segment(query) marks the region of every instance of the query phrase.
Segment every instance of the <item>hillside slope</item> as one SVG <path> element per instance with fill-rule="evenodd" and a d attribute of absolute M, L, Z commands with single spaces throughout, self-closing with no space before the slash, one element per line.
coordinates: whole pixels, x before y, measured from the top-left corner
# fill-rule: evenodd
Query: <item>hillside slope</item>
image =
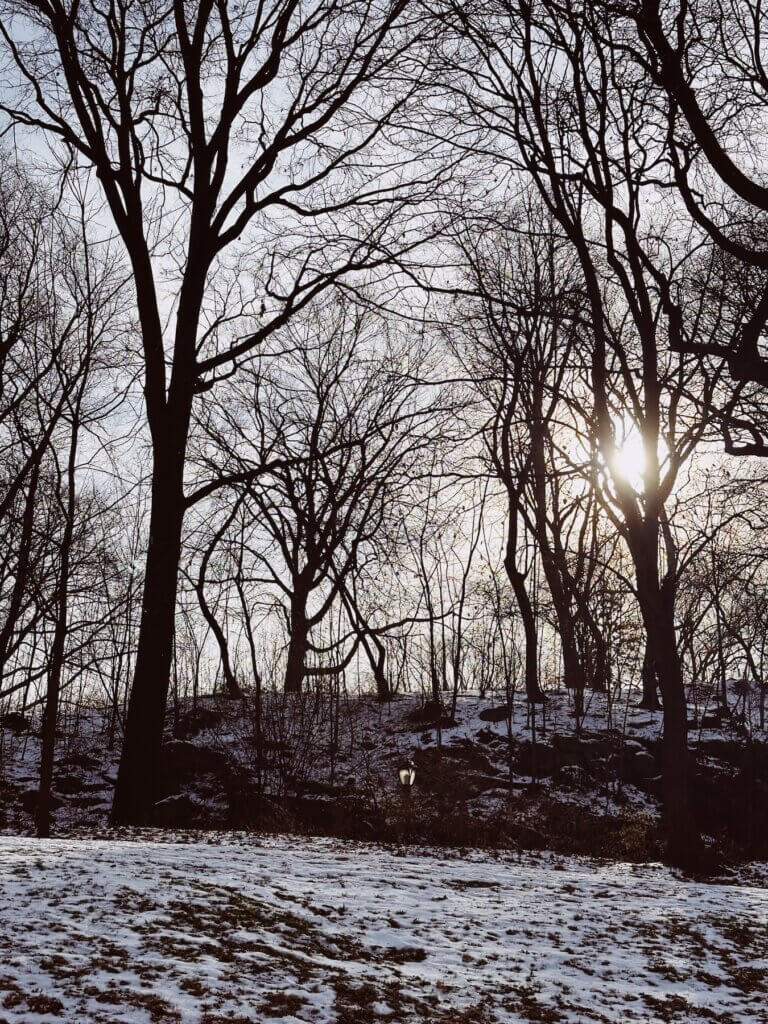
<path fill-rule="evenodd" d="M 768 890 L 754 886 L 687 883 L 660 866 L 599 866 L 575 859 L 481 854 L 454 858 L 426 850 L 407 852 L 329 839 L 276 838 L 238 841 L 210 835 L 208 842 L 40 841 L 19 837 L 0 837 L 0 1020 L 16 1024 L 174 1021 L 195 1024 L 262 1022 L 486 1024 L 525 1021 L 713 1021 L 757 1024 L 768 1021 Z"/>
<path fill-rule="evenodd" d="M 240 702 L 213 696 L 177 705 L 169 711 L 155 824 L 175 828 L 224 828 L 337 835 L 360 839 L 423 841 L 450 845 L 542 849 L 644 861 L 659 858 L 661 713 L 638 709 L 632 700 L 610 701 L 603 694 L 590 694 L 583 720 L 574 720 L 571 695 L 563 691 L 550 693 L 545 707 L 532 712 L 521 698 L 508 708 L 494 695 L 463 694 L 437 718 L 436 711 L 417 696 L 402 697 L 383 705 L 368 697 L 268 694 L 258 707 L 252 694 Z M 747 728 L 742 718 L 691 705 L 689 741 L 695 766 L 694 791 L 701 825 L 714 856 L 768 858 L 768 748 L 763 731 Z M 54 783 L 58 834 L 84 829 L 89 835 L 107 825 L 120 742 L 110 745 L 108 724 L 101 708 L 80 708 L 71 720 L 63 720 Z M 0 831 L 31 832 L 40 744 L 35 722 L 0 729 Z M 397 766 L 410 756 L 416 764 L 416 786 L 407 797 L 397 786 Z"/>

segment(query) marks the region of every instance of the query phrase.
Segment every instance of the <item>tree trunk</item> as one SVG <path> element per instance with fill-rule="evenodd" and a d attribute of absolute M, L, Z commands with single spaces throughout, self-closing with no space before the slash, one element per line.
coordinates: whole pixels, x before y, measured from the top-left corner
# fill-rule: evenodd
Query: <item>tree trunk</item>
<path fill-rule="evenodd" d="M 524 681 L 527 698 L 530 702 L 541 702 L 545 699 L 539 684 L 537 656 L 537 636 L 536 619 L 533 607 L 525 582 L 525 575 L 517 568 L 517 533 L 518 511 L 514 493 L 508 490 L 509 507 L 507 529 L 507 538 L 504 562 L 504 567 L 513 590 L 523 623 L 525 639 Z"/>
<path fill-rule="evenodd" d="M 71 434 L 67 467 L 67 491 L 66 504 L 63 509 L 65 516 L 64 529 L 61 542 L 59 576 L 56 599 L 56 615 L 41 732 L 41 757 L 36 822 L 37 835 L 45 839 L 50 835 L 51 819 L 51 796 L 55 755 L 55 743 L 60 693 L 68 627 L 69 582 L 72 546 L 74 531 L 76 470 L 79 424 L 80 399 L 78 398 Z"/>
<path fill-rule="evenodd" d="M 703 848 L 694 813 L 690 789 L 690 769 L 687 738 L 687 709 L 681 663 L 677 647 L 674 623 L 674 601 L 660 588 L 650 590 L 641 584 L 637 589 L 650 644 L 655 653 L 654 660 L 663 702 L 664 733 L 662 744 L 663 801 L 668 863 L 691 870 L 699 865 Z"/>
<path fill-rule="evenodd" d="M 146 561 L 146 570 L 136 662 L 126 721 L 125 736 L 113 803 L 112 818 L 116 824 L 146 824 L 150 822 L 157 793 L 163 732 L 171 669 L 178 573 L 185 508 L 183 482 L 186 442 L 191 404 L 191 399 L 176 415 L 175 431 L 155 437 L 149 539 Z"/>
<path fill-rule="evenodd" d="M 214 551 L 236 516 L 240 503 L 236 502 L 231 513 L 226 518 L 221 526 L 212 539 L 202 558 L 196 583 L 196 591 L 201 611 L 213 634 L 219 649 L 224 682 L 228 695 L 234 698 L 242 698 L 243 694 L 232 668 L 229 653 L 227 638 L 215 615 L 208 604 L 205 593 L 207 568 Z"/>
<path fill-rule="evenodd" d="M 587 625 L 593 641 L 595 655 L 594 660 L 594 670 L 590 681 L 593 691 L 603 693 L 608 691 L 611 683 L 610 668 L 610 662 L 604 635 L 594 618 L 590 616 L 587 620 Z"/>
<path fill-rule="evenodd" d="M 30 554 L 34 530 L 37 491 L 41 467 L 41 463 L 38 461 L 33 464 L 27 494 L 25 500 L 18 556 L 14 578 L 14 582 L 5 622 L 0 632 L 0 689 L 2 686 L 6 661 L 26 589 L 29 584 L 29 572 Z"/>
<path fill-rule="evenodd" d="M 556 615 L 562 650 L 565 686 L 584 696 L 586 677 L 577 646 L 574 625 L 574 620 L 569 599 L 553 555 L 546 541 L 542 547 L 542 563 Z"/>
<path fill-rule="evenodd" d="M 308 649 L 309 625 L 306 612 L 306 605 L 307 595 L 300 589 L 295 589 L 291 601 L 290 634 L 284 682 L 284 692 L 289 693 L 300 693 L 306 673 L 306 657 Z"/>
<path fill-rule="evenodd" d="M 380 638 L 368 628 L 364 618 L 358 606 L 354 589 L 349 590 L 343 585 L 338 589 L 350 621 L 357 631 L 372 670 L 376 686 L 377 699 L 383 702 L 391 700 L 391 690 L 386 671 L 386 648 Z"/>
<path fill-rule="evenodd" d="M 542 562 L 553 603 L 560 637 L 563 660 L 564 685 L 573 691 L 575 696 L 575 711 L 578 723 L 584 714 L 584 694 L 586 686 L 586 672 L 579 653 L 574 627 L 574 619 L 571 611 L 570 602 L 552 552 L 546 543 L 542 548 Z"/>
<path fill-rule="evenodd" d="M 664 668 L 658 672 L 664 701 L 664 731 L 662 751 L 664 808 L 668 848 L 667 852 L 670 862 L 683 868 L 694 868 L 699 864 L 703 847 L 694 814 L 690 789 L 690 770 L 687 740 L 687 708 L 676 647 L 673 638 L 661 642 L 659 647 L 665 662 Z"/>
<path fill-rule="evenodd" d="M 645 647 L 642 670 L 642 697 L 638 706 L 650 710 L 657 710 L 662 707 L 658 697 L 657 689 L 658 685 L 657 672 L 653 655 L 651 649 L 651 641 L 647 636 Z"/>
<path fill-rule="evenodd" d="M 713 550 L 712 561 L 713 591 L 713 600 L 716 617 L 717 643 L 718 667 L 719 697 L 721 706 L 725 712 L 728 708 L 728 698 L 726 677 L 727 673 L 724 651 L 724 642 L 722 624 L 722 611 L 720 589 L 717 577 L 717 569 L 715 557 Z"/>
<path fill-rule="evenodd" d="M 546 453 L 550 440 L 544 425 L 544 399 L 542 386 L 538 381 L 534 388 L 529 427 L 531 439 L 532 465 L 532 487 L 535 504 L 533 523 L 529 525 L 534 531 L 541 555 L 543 571 L 554 607 L 562 649 L 565 686 L 576 691 L 577 714 L 582 714 L 585 674 L 577 646 L 568 582 L 569 576 L 565 553 L 557 542 L 557 536 L 553 537 L 551 543 L 548 523 L 547 478 L 548 480 Z"/>
<path fill-rule="evenodd" d="M 505 558 L 505 566 L 518 606 L 523 624 L 525 639 L 524 680 L 526 695 L 529 701 L 540 702 L 545 698 L 540 688 L 538 677 L 537 650 L 537 633 L 535 617 L 532 604 L 525 585 L 525 578 L 514 566 L 510 566 Z"/>
<path fill-rule="evenodd" d="M 362 642 L 374 675 L 378 700 L 383 702 L 391 700 L 391 691 L 389 681 L 385 670 L 386 658 L 386 648 L 379 638 L 372 634 L 366 635 L 365 632 L 362 636 Z"/>
<path fill-rule="evenodd" d="M 233 671 L 229 656 L 228 643 L 224 632 L 206 601 L 203 594 L 199 599 L 201 610 L 205 619 L 214 635 L 219 649 L 224 683 L 228 696 L 237 699 L 242 698 L 243 693 Z"/>

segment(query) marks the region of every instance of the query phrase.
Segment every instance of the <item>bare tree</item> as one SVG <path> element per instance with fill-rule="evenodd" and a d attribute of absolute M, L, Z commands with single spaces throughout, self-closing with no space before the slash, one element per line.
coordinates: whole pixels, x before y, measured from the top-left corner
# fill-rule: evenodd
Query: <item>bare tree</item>
<path fill-rule="evenodd" d="M 205 430 L 210 442 L 205 456 L 219 462 L 232 477 L 246 474 L 249 464 L 270 467 L 241 492 L 246 551 L 255 567 L 250 582 L 280 594 L 288 634 L 284 686 L 286 692 L 300 692 L 305 677 L 332 675 L 348 663 L 360 643 L 374 647 L 374 636 L 385 627 L 368 623 L 355 581 L 371 561 L 385 561 L 395 550 L 400 521 L 405 514 L 412 476 L 435 433 L 440 411 L 419 387 L 420 352 L 391 330 L 388 338 L 380 316 L 346 300 L 320 304 L 312 315 L 298 318 L 281 332 L 279 349 L 243 371 L 236 389 L 231 385 L 225 407 L 208 409 Z M 339 602 L 347 612 L 347 633 L 325 642 L 318 632 Z"/>
<path fill-rule="evenodd" d="M 584 13 L 544 1 L 532 4 L 501 1 L 488 10 L 452 4 L 450 17 L 458 39 L 463 41 L 466 107 L 493 157 L 511 172 L 526 173 L 577 255 L 588 314 L 580 331 L 589 370 L 590 402 L 584 416 L 596 444 L 595 491 L 604 495 L 603 508 L 625 540 L 634 561 L 636 591 L 645 626 L 657 652 L 656 667 L 664 704 L 664 786 L 669 858 L 682 864 L 696 861 L 700 848 L 688 781 L 686 700 L 675 626 L 678 555 L 668 506 L 679 472 L 708 427 L 705 410 L 717 379 L 697 357 L 664 357 L 670 329 L 665 300 L 679 260 L 687 255 L 646 211 L 644 185 L 655 153 L 644 145 L 648 91 L 641 76 L 628 74 L 619 43 L 609 48 L 596 41 Z M 631 429 L 643 439 L 642 479 L 632 482 L 622 470 L 621 451 Z M 599 23 L 603 37 L 611 26 Z"/>
<path fill-rule="evenodd" d="M 202 552 L 194 585 L 200 609 L 204 618 L 215 638 L 220 653 L 222 672 L 226 689 L 231 697 L 242 697 L 242 691 L 233 667 L 227 635 L 209 601 L 207 573 L 217 549 L 238 515 L 245 495 L 241 493 L 234 502 L 221 522 L 216 527 L 209 538 Z"/>
<path fill-rule="evenodd" d="M 764 183 L 763 137 L 768 123 L 768 79 L 765 48 L 768 31 L 768 14 L 759 0 L 717 0 L 713 3 L 666 0 L 637 0 L 622 9 L 621 52 L 631 56 L 662 98 L 659 138 L 663 139 L 667 168 L 689 215 L 722 252 L 751 268 L 757 280 L 750 308 L 738 324 L 708 340 L 688 337 L 682 329 L 675 330 L 670 341 L 682 350 L 705 352 L 726 358 L 734 380 L 768 384 L 768 363 L 764 343 L 768 312 L 768 190 Z M 735 445 L 726 434 L 729 449 L 745 454 L 768 454 L 768 447 L 757 437 L 749 446 Z M 684 319 L 680 308 L 669 302 L 672 324 Z"/>
<path fill-rule="evenodd" d="M 586 670 L 578 649 L 576 624 L 583 619 L 602 645 L 598 627 L 577 585 L 565 547 L 568 520 L 582 520 L 583 492 L 568 500 L 561 477 L 570 471 L 568 466 L 558 465 L 556 435 L 568 432 L 564 396 L 573 380 L 574 324 L 580 314 L 578 280 L 572 250 L 543 209 L 529 203 L 514 216 L 480 217 L 458 237 L 469 274 L 466 287 L 469 294 L 458 329 L 458 353 L 484 405 L 493 411 L 484 431 L 490 465 L 505 487 L 509 505 L 506 567 L 524 624 L 526 639 L 525 676 L 528 699 L 541 699 L 538 677 L 538 632 L 524 571 L 520 571 L 519 526 L 527 530 L 539 556 L 552 602 L 563 653 L 566 685 L 574 688 L 579 703 L 586 684 Z"/>
<path fill-rule="evenodd" d="M 144 397 L 153 454 L 149 538 L 138 650 L 113 811 L 115 821 L 142 822 L 151 816 L 171 666 L 174 611 L 184 515 L 193 497 L 184 492 L 184 475 L 193 404 L 313 298 L 347 274 L 384 263 L 412 241 L 398 217 L 403 205 L 428 185 L 423 168 L 404 191 L 405 156 L 398 165 L 391 145 L 409 95 L 398 86 L 397 63 L 421 32 L 408 0 L 307 4 L 286 0 L 232 6 L 224 0 L 199 5 L 123 0 L 111 5 L 65 0 L 29 4 L 8 0 L 0 10 L 5 68 L 3 109 L 14 124 L 45 133 L 76 168 L 92 170 L 133 269 L 144 373 Z M 248 314 L 231 319 L 233 299 Z M 372 147 L 378 147 L 378 160 L 365 162 Z"/>
<path fill-rule="evenodd" d="M 38 836 L 49 836 L 57 715 L 70 631 L 70 599 L 78 524 L 78 476 L 82 435 L 112 412 L 114 404 L 98 386 L 97 378 L 104 375 L 114 361 L 115 340 L 127 322 L 121 304 L 124 280 L 102 254 L 97 255 L 90 247 L 86 229 L 85 210 L 82 206 L 79 230 L 58 230 L 55 243 L 63 262 L 55 281 L 60 316 L 74 327 L 58 371 L 68 398 L 62 414 L 63 438 L 54 438 L 53 460 L 57 483 L 55 492 L 62 525 L 59 543 L 56 581 L 52 596 L 53 624 L 41 735 L 41 761 L 39 794 L 36 817 Z"/>
<path fill-rule="evenodd" d="M 3 153 L 0 205 L 0 449 L 3 459 L 3 475 L 0 493 L 0 521 L 6 555 L 3 561 L 0 616 L 0 694 L 27 686 L 23 676 L 17 683 L 11 667 L 14 659 L 39 623 L 42 609 L 31 580 L 50 564 L 49 532 L 41 529 L 45 498 L 50 496 L 50 458 L 52 439 L 62 419 L 75 384 L 63 371 L 68 347 L 80 323 L 79 311 L 70 316 L 57 295 L 57 282 L 62 266 L 56 228 L 55 202 L 29 179 L 8 153 Z"/>

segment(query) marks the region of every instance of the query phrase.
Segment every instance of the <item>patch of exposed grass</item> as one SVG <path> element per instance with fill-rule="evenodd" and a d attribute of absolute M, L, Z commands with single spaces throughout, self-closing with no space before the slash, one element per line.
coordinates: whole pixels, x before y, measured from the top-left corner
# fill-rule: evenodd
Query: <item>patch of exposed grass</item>
<path fill-rule="evenodd" d="M 276 991 L 266 993 L 259 1008 L 261 1013 L 266 1016 L 275 1018 L 287 1015 L 296 1015 L 307 1002 L 304 998 L 296 994 Z"/>

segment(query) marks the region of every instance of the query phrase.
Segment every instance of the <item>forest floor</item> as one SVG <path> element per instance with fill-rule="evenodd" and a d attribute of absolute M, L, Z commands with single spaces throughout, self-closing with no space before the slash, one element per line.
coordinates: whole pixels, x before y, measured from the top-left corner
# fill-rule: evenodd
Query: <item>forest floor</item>
<path fill-rule="evenodd" d="M 768 1022 L 768 888 L 758 872 L 726 885 L 687 880 L 659 865 L 613 865 L 544 854 L 471 851 L 461 855 L 426 849 L 389 847 L 325 838 L 228 836 L 215 833 L 180 836 L 165 833 L 110 841 L 0 837 L 0 1020 L 1 1024 L 183 1022 L 187 1024 L 298 1024 L 488 1024 L 526 1022 Z"/>
<path fill-rule="evenodd" d="M 660 820 L 662 712 L 638 708 L 636 691 L 610 701 L 605 694 L 588 694 L 583 718 L 576 720 L 571 692 L 549 691 L 546 705 L 533 711 L 520 696 L 507 708 L 501 694 L 460 693 L 453 718 L 445 708 L 439 726 L 420 694 L 406 695 L 383 705 L 370 696 L 264 694 L 258 738 L 254 694 L 237 701 L 221 696 L 181 701 L 169 709 L 160 769 L 154 823 L 168 828 L 227 829 L 390 841 L 418 841 L 439 846 L 534 849 L 645 862 L 662 856 Z M 689 703 L 689 731 L 695 804 L 714 870 L 729 862 L 768 858 L 768 739 L 759 714 L 744 715 L 744 700 L 734 692 L 725 711 L 697 693 Z M 108 709 L 73 704 L 61 717 L 54 778 L 54 835 L 94 838 L 107 828 L 119 755 L 119 729 L 111 743 Z M 39 723 L 23 716 L 0 716 L 0 833 L 33 833 L 39 763 Z M 397 785 L 397 767 L 409 756 L 416 764 L 416 784 L 408 799 Z"/>

